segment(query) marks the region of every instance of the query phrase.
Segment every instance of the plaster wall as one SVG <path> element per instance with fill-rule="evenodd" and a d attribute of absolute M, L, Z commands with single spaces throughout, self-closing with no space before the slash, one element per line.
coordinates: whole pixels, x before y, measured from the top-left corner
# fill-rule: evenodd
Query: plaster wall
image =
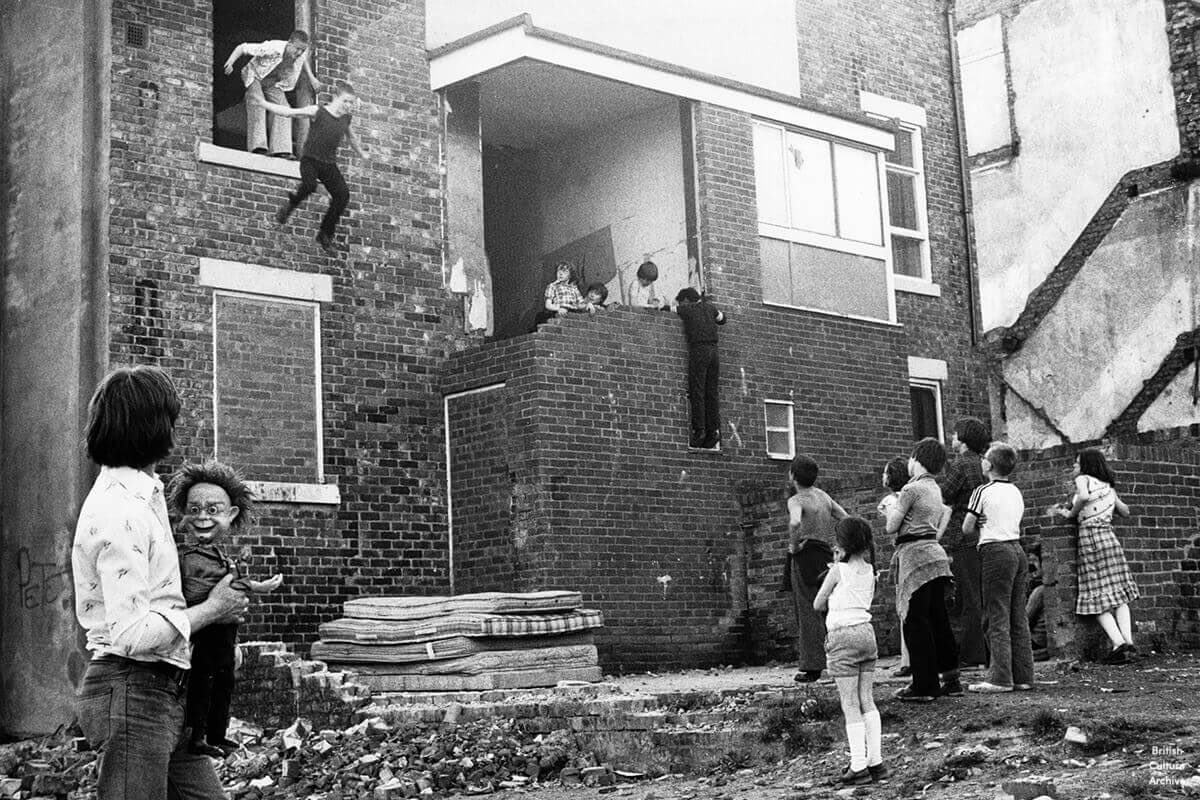
<path fill-rule="evenodd" d="M 618 277 L 608 283 L 610 301 L 620 299 L 636 281 L 636 269 L 646 259 L 656 262 L 660 277 L 655 286 L 659 297 L 671 298 L 688 283 L 682 143 L 678 103 L 671 101 L 645 114 L 618 121 L 586 137 L 569 140 L 540 153 L 538 164 L 538 198 L 542 248 L 547 253 L 609 225 Z"/>
<path fill-rule="evenodd" d="M 0 9 L 0 88 L 0 173 L 3 250 L 3 316 L 0 325 L 0 361 L 3 365 L 0 507 L 0 730 L 11 734 L 48 732 L 70 719 L 70 693 L 62 690 L 78 681 L 86 660 L 78 645 L 69 566 L 76 514 L 92 477 L 80 448 L 81 420 L 99 366 L 95 338 L 94 306 L 90 306 L 92 279 L 105 274 L 104 243 L 107 148 L 103 136 L 107 99 L 100 76 L 107 75 L 107 3 L 50 0 L 39 3 L 3 3 Z"/>
<path fill-rule="evenodd" d="M 1144 432 L 1200 424 L 1200 404 L 1193 403 L 1193 383 L 1196 366 L 1194 362 L 1179 373 L 1148 409 L 1143 413 L 1138 422 L 1138 432 Z"/>
<path fill-rule="evenodd" d="M 1143 196 L 1131 204 L 1072 282 L 1053 309 L 1022 347 L 1004 366 L 1005 379 L 1021 395 L 1039 406 L 1072 442 L 1100 438 L 1108 425 L 1129 403 L 1174 346 L 1177 334 L 1196 328 L 1196 243 L 1188 233 L 1196 226 L 1200 189 L 1195 184 Z"/>
<path fill-rule="evenodd" d="M 587 3 L 558 0 L 442 0 L 426 3 L 426 44 L 432 49 L 522 13 L 531 13 L 533 25 L 714 75 L 798 96 L 799 90 L 794 0 L 757 0 L 753 3 L 732 4 L 724 0 L 694 0 L 688 3 L 647 3 L 634 0 L 593 0 Z"/>
<path fill-rule="evenodd" d="M 1129 170 L 1173 158 L 1180 150 L 1171 82 L 1164 11 L 1161 0 L 1043 0 L 1023 6 L 1005 25 L 1019 155 L 1008 163 L 971 174 L 983 329 L 1012 324 L 1022 310 L 1031 291 L 1047 277 L 1121 176 Z"/>

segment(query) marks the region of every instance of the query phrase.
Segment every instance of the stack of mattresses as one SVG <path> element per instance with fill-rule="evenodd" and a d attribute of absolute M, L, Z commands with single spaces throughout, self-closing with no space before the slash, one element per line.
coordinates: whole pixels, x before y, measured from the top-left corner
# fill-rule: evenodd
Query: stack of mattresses
<path fill-rule="evenodd" d="M 530 593 L 485 593 L 440 597 L 368 597 L 347 601 L 342 608 L 345 617 L 320 625 L 320 640 L 312 646 L 312 657 L 357 674 L 356 681 L 375 689 L 390 691 L 455 691 L 553 686 L 562 681 L 597 681 L 601 675 L 592 632 L 604 624 L 601 611 L 581 608 L 581 594 L 569 591 L 547 591 Z"/>

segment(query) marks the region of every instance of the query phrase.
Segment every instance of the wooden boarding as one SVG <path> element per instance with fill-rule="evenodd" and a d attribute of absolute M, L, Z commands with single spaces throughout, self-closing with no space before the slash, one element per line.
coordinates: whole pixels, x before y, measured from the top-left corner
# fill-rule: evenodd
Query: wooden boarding
<path fill-rule="evenodd" d="M 368 642 L 341 642 L 321 640 L 311 645 L 310 658 L 331 663 L 360 662 L 405 664 L 458 658 L 478 653 L 497 651 L 530 650 L 594 644 L 594 635 L 590 631 L 557 635 L 520 638 L 475 638 L 458 636 L 423 642 L 396 644 L 387 644 Z"/>
<path fill-rule="evenodd" d="M 459 612 L 499 614 L 509 613 L 524 614 L 540 611 L 560 612 L 579 608 L 583 604 L 580 592 L 557 590 L 528 593 L 511 593 L 491 592 L 450 596 L 418 597 L 407 596 L 355 598 L 344 603 L 342 612 L 348 618 L 396 620 L 426 619 Z"/>
<path fill-rule="evenodd" d="M 444 691 L 452 692 L 552 687 L 563 681 L 599 682 L 602 678 L 602 669 L 597 666 L 570 668 L 517 670 L 474 675 L 404 675 L 356 673 L 352 680 L 374 691 L 391 692 Z"/>

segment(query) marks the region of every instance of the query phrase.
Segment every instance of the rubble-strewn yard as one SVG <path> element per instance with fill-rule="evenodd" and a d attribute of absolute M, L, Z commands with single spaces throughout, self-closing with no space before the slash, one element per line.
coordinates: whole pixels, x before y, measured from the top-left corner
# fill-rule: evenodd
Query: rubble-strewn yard
<path fill-rule="evenodd" d="M 625 691 L 645 691 L 678 701 L 694 689 L 725 688 L 725 700 L 703 707 L 668 709 L 665 719 L 698 735 L 735 727 L 755 735 L 723 740 L 738 743 L 690 775 L 656 774 L 654 754 L 600 746 L 567 730 L 533 733 L 519 719 L 495 718 L 465 722 L 392 725 L 373 717 L 345 730 L 313 730 L 302 721 L 285 730 L 261 732 L 245 726 L 245 745 L 219 768 L 232 797 L 362 800 L 459 795 L 525 796 L 533 800 L 578 800 L 603 794 L 642 800 L 789 800 L 841 796 L 889 798 L 1034 798 L 1044 794 L 1064 798 L 1200 796 L 1199 662 L 1192 656 L 1150 656 L 1133 665 L 1117 667 L 1070 663 L 1038 665 L 1039 691 L 1009 695 L 947 698 L 927 706 L 904 705 L 888 698 L 898 679 L 890 679 L 877 692 L 884 718 L 885 754 L 894 772 L 888 781 L 845 791 L 832 783 L 845 761 L 841 723 L 832 685 L 825 682 L 802 694 L 799 702 L 753 713 L 752 692 L 789 673 L 782 670 L 717 670 L 618 678 Z M 92 797 L 94 753 L 78 752 L 66 733 L 45 739 L 0 745 L 0 797 Z M 765 753 L 787 753 L 762 764 Z M 727 694 L 740 686 L 747 694 Z"/>

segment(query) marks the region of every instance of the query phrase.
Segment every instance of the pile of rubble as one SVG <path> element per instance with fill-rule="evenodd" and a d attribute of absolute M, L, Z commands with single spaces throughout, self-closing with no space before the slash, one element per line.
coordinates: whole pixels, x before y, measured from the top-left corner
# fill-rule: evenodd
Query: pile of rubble
<path fill-rule="evenodd" d="M 344 730 L 316 730 L 303 718 L 284 730 L 269 735 L 250 725 L 235 721 L 230 738 L 241 739 L 241 749 L 216 766 L 228 795 L 236 800 L 267 800 L 271 798 L 299 798 L 305 800 L 384 800 L 490 794 L 501 789 L 531 786 L 548 781 L 605 787 L 646 777 L 639 773 L 621 772 L 580 751 L 569 732 L 558 731 L 532 737 L 518 732 L 512 720 L 498 719 L 451 725 L 392 726 L 376 717 Z M 87 751 L 84 741 L 61 735 L 42 741 L 25 741 L 0 747 L 0 798 L 19 800 L 48 800 L 52 798 L 95 799 L 95 754 Z"/>

